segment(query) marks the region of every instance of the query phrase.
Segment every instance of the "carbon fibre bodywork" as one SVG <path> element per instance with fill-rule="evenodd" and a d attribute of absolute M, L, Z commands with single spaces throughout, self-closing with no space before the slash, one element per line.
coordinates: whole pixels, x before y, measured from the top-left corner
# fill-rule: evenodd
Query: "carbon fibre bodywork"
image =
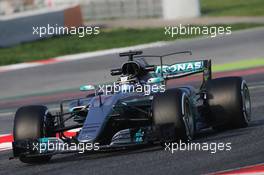
<path fill-rule="evenodd" d="M 152 144 L 160 141 L 160 135 L 153 120 L 153 100 L 157 94 L 163 93 L 160 90 L 146 94 L 145 92 L 138 92 L 122 91 L 105 94 L 98 91 L 98 87 L 94 87 L 93 92 L 86 97 L 79 99 L 72 99 L 60 102 L 60 111 L 55 114 L 44 116 L 44 126 L 51 126 L 48 131 L 53 134 L 57 134 L 58 140 L 68 144 L 75 143 L 98 143 L 99 148 L 111 148 L 132 146 L 146 144 Z M 178 87 L 174 87 L 183 93 L 189 100 L 190 109 L 194 119 L 194 133 L 198 133 L 201 129 L 211 126 L 206 117 L 204 98 L 204 86 L 207 81 L 211 79 L 211 62 L 208 60 L 193 61 L 181 63 L 176 63 L 172 65 L 163 65 L 162 57 L 174 55 L 179 53 L 175 53 L 162 56 L 150 56 L 152 55 L 141 56 L 142 58 L 135 58 L 142 52 L 127 52 L 119 56 L 128 56 L 129 60 L 123 64 L 121 68 L 111 70 L 111 75 L 116 76 L 121 76 L 117 82 L 122 85 L 125 75 L 125 83 L 128 82 L 133 85 L 161 85 L 166 86 L 166 80 L 183 77 L 198 73 L 203 73 L 203 81 L 199 90 L 190 86 Z M 40 142 L 43 140 L 30 139 L 28 140 L 17 140 L 13 142 L 13 147 L 14 157 L 29 156 L 33 156 L 41 154 L 51 154 L 64 153 L 68 151 L 54 151 L 42 153 L 33 151 L 31 147 L 33 142 Z M 145 57 L 151 57 L 160 58 L 161 66 L 150 65 L 143 59 Z M 76 128 L 80 129 L 74 137 L 68 137 L 63 133 Z M 66 125 L 66 122 L 72 118 L 75 124 Z M 64 105 L 67 101 L 69 112 L 65 112 Z M 181 101 L 181 106 L 185 105 L 185 101 Z M 191 53 L 189 52 L 178 52 L 181 53 Z M 87 86 L 88 89 L 94 86 Z"/>

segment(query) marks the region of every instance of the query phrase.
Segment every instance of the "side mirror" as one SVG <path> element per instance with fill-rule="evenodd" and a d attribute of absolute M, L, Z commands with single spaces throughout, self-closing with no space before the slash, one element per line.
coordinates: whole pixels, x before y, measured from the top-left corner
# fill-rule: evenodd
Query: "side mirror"
<path fill-rule="evenodd" d="M 164 78 L 160 77 L 154 77 L 156 78 L 152 78 L 148 79 L 148 82 L 146 83 L 151 84 L 156 84 L 163 83 L 164 82 Z"/>
<path fill-rule="evenodd" d="M 91 85 L 84 85 L 80 87 L 80 91 L 89 91 L 97 89 L 94 87 L 96 86 Z"/>

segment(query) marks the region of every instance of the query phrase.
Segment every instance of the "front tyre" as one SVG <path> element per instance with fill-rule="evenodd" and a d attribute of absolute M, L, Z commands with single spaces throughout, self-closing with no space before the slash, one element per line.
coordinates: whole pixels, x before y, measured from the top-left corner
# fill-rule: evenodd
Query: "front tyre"
<path fill-rule="evenodd" d="M 52 125 L 54 124 L 51 116 L 48 111 L 47 107 L 43 106 L 26 106 L 18 109 L 15 115 L 13 134 L 14 136 L 14 142 L 17 142 L 29 139 L 37 139 L 45 137 L 50 137 L 55 136 L 52 132 L 51 134 Z M 13 149 L 14 153 L 19 155 L 19 158 L 21 162 L 33 164 L 38 163 L 44 163 L 48 162 L 51 158 L 51 156 L 41 156 L 27 157 L 22 154 L 24 153 L 21 154 L 20 150 L 15 147 L 13 147 Z"/>

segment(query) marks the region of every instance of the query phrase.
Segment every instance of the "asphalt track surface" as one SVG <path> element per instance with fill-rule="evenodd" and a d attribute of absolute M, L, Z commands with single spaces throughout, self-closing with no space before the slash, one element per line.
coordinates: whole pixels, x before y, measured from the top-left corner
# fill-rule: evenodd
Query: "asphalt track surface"
<path fill-rule="evenodd" d="M 221 143 L 232 143 L 232 151 L 220 151 L 214 154 L 206 151 L 179 151 L 173 154 L 165 150 L 158 146 L 131 150 L 125 150 L 114 152 L 107 152 L 95 154 L 77 154 L 59 155 L 55 156 L 49 164 L 37 165 L 27 165 L 22 163 L 17 160 L 7 160 L 12 155 L 10 151 L 0 152 L 0 174 L 103 174 L 203 174 L 250 165 L 256 164 L 264 162 L 264 115 L 264 105 L 263 101 L 264 93 L 264 78 L 263 74 L 258 74 L 244 77 L 250 86 L 251 97 L 253 104 L 253 117 L 249 127 L 245 128 L 217 133 L 212 130 L 206 131 L 198 136 L 195 142 Z M 51 88 L 61 87 L 64 84 L 71 85 L 71 83 L 67 82 L 68 78 L 76 78 L 75 82 L 77 83 L 90 76 L 81 75 L 98 71 L 100 74 L 110 67 L 116 67 L 115 63 L 111 62 L 116 59 L 109 56 L 112 59 L 104 65 L 100 59 L 83 60 L 79 62 L 64 63 L 23 70 L 9 72 L 1 74 L 1 93 L 8 94 L 13 95 L 27 88 L 32 92 L 37 87 L 45 91 L 45 87 L 41 88 L 42 83 L 49 81 Z M 216 40 L 196 39 L 191 47 L 193 51 L 198 52 L 197 57 L 204 56 L 213 58 L 215 62 L 220 63 L 236 60 L 247 58 L 264 57 L 263 45 L 264 41 L 263 36 L 264 32 L 262 27 L 262 30 L 256 29 L 244 32 L 240 32 L 233 35 L 235 42 L 227 38 Z M 13 115 L 0 115 L 0 133 L 3 134 L 12 132 Z M 193 43 L 187 40 L 175 44 L 180 51 L 184 48 Z M 176 50 L 171 45 L 171 48 L 160 48 L 163 52 Z M 26 82 L 28 83 L 35 80 L 38 81 L 37 85 L 26 86 Z M 17 84 L 22 86 L 13 88 L 13 87 L 14 80 L 18 80 Z M 62 79 L 57 85 L 56 82 L 60 78 Z M 92 66 L 87 71 L 87 65 Z M 9 90 L 8 86 L 2 83 L 9 83 Z M 21 79 L 27 76 L 31 78 Z M 243 53 L 236 53 L 241 50 Z M 43 82 L 38 79 L 43 78 Z M 51 80 L 48 80 L 52 74 Z M 6 86 L 5 90 L 2 86 Z M 14 110 L 10 109 L 11 113 Z M 155 50 L 156 53 L 160 51 Z M 52 84 L 53 80 L 55 84 Z"/>

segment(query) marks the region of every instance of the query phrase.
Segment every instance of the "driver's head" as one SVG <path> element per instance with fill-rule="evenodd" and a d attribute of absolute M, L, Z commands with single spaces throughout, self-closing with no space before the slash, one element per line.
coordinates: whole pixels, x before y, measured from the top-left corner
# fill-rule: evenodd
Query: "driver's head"
<path fill-rule="evenodd" d="M 140 72 L 141 67 L 140 66 L 138 63 L 134 62 L 126 62 L 128 63 L 124 63 L 122 67 L 122 71 L 123 75 L 132 76 L 132 75 L 137 76 Z"/>

